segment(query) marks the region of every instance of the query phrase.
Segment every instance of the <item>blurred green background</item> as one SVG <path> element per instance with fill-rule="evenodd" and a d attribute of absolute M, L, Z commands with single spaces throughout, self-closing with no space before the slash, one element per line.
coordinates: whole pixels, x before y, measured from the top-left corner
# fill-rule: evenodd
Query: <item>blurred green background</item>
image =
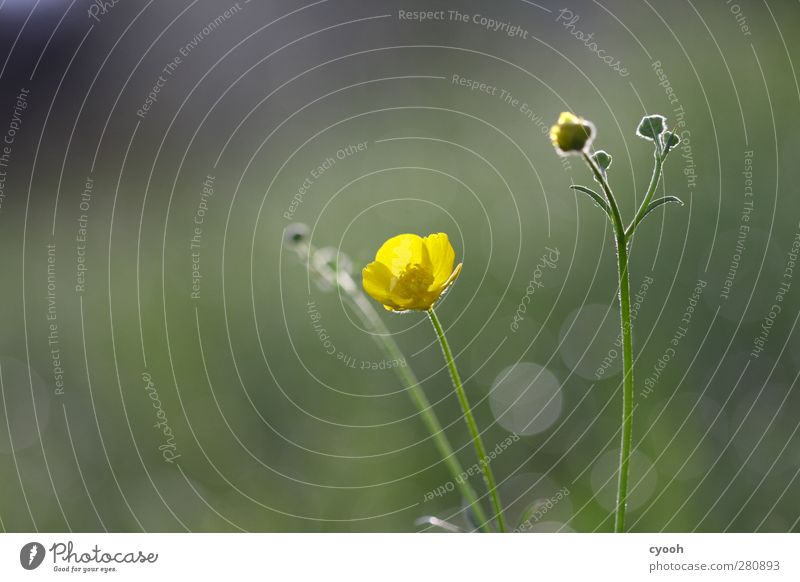
<path fill-rule="evenodd" d="M 283 240 L 287 225 L 309 224 L 311 241 L 349 256 L 355 278 L 385 239 L 402 232 L 448 232 L 465 270 L 438 309 L 490 450 L 516 431 L 521 437 L 492 463 L 512 523 L 528 505 L 568 492 L 530 526 L 533 531 L 610 531 L 621 402 L 614 251 L 607 221 L 570 183 L 592 183 L 580 160 L 556 156 L 546 132 L 562 110 L 576 111 L 597 125 L 596 146 L 614 154 L 610 177 L 626 217 L 631 217 L 650 177 L 652 147 L 633 133 L 643 113 L 663 113 L 685 140 L 667 161 L 663 190 L 687 203 L 654 212 L 638 232 L 633 251 L 632 292 L 639 295 L 634 331 L 637 384 L 630 527 L 634 531 L 797 531 L 800 512 L 798 409 L 798 284 L 791 278 L 800 209 L 797 199 L 800 91 L 795 70 L 800 11 L 793 2 L 587 1 L 414 2 L 329 0 L 320 2 L 128 1 L 100 10 L 82 3 L 5 1 L 0 7 L 0 135 L 12 135 L 1 199 L 0 523 L 6 531 L 417 531 L 416 518 L 430 514 L 468 528 L 457 492 L 424 498 L 451 479 L 394 370 L 376 368 L 385 357 L 337 293 L 320 289 Z M 381 311 L 467 468 L 476 461 L 432 330 L 421 314 L 394 315 Z M 533 279 L 540 282 L 516 327 L 513 319 Z M 414 21 L 405 13 L 442 9 L 440 20 Z M 315 332 L 308 303 L 313 302 L 331 345 Z M 471 91 L 459 78 L 487 84 Z"/>

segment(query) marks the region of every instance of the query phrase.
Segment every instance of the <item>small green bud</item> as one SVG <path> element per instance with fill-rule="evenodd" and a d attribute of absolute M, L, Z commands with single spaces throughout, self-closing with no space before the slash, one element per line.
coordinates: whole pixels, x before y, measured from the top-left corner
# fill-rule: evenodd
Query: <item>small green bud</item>
<path fill-rule="evenodd" d="M 593 154 L 592 158 L 603 171 L 607 171 L 610 166 L 612 162 L 612 156 L 603 150 L 599 150 Z"/>
<path fill-rule="evenodd" d="M 662 142 L 664 149 L 665 154 L 675 147 L 681 142 L 680 137 L 676 134 L 670 131 L 666 131 L 662 136 Z"/>
<path fill-rule="evenodd" d="M 666 118 L 661 115 L 650 115 L 642 118 L 636 132 L 638 136 L 654 141 L 664 132 Z"/>

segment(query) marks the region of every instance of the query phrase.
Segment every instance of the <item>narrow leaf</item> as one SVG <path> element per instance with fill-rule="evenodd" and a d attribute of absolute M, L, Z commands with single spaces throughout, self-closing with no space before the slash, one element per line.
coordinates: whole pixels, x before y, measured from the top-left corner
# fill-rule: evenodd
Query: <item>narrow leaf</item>
<path fill-rule="evenodd" d="M 651 201 L 650 203 L 642 215 L 639 221 L 640 222 L 652 211 L 656 208 L 660 206 L 671 202 L 675 202 L 683 206 L 683 202 L 678 198 L 674 196 L 668 196 Z"/>
<path fill-rule="evenodd" d="M 579 185 L 571 185 L 570 188 L 584 193 L 590 196 L 599 207 L 610 217 L 610 209 L 607 202 L 601 195 L 587 187 Z"/>

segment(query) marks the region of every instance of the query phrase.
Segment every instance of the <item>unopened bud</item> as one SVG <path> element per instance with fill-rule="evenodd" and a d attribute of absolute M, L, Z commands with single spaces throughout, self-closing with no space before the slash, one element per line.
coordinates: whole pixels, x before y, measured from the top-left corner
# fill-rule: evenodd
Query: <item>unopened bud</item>
<path fill-rule="evenodd" d="M 639 136 L 653 141 L 657 140 L 664 131 L 666 118 L 661 115 L 649 115 L 642 118 L 636 132 Z"/>
<path fill-rule="evenodd" d="M 593 154 L 592 158 L 603 171 L 607 171 L 610 166 L 612 162 L 612 156 L 603 150 L 599 150 Z"/>
<path fill-rule="evenodd" d="M 569 112 L 562 112 L 556 125 L 552 126 L 550 132 L 550 137 L 553 144 L 559 154 L 564 155 L 585 152 L 590 146 L 595 133 L 595 129 L 592 123 Z"/>

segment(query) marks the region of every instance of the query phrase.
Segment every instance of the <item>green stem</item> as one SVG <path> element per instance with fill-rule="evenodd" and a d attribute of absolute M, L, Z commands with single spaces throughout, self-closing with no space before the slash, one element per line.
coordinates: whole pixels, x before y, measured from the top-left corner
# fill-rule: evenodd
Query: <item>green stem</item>
<path fill-rule="evenodd" d="M 633 369 L 633 357 L 630 300 L 630 288 L 628 262 L 628 251 L 627 240 L 624 234 L 617 240 L 618 267 L 620 302 L 620 312 L 623 346 L 623 406 L 618 483 L 614 531 L 618 533 L 624 532 L 632 436 L 633 392 L 634 388 Z"/>
<path fill-rule="evenodd" d="M 476 492 L 464 477 L 464 471 L 429 401 L 412 370 L 406 366 L 399 366 L 395 368 L 407 388 L 408 392 L 429 432 L 440 455 L 447 467 L 462 496 L 470 506 L 482 531 L 486 532 L 490 531 L 486 514 L 478 499 Z M 364 301 L 354 300 L 378 335 L 373 336 L 386 352 L 389 360 L 400 360 L 404 358 L 402 352 L 373 308 L 363 295 L 356 296 Z"/>
<path fill-rule="evenodd" d="M 663 163 L 665 156 L 661 154 L 660 147 L 657 143 L 654 153 L 654 167 L 649 186 L 646 194 L 638 210 L 636 215 L 626 230 L 625 233 L 628 240 L 633 236 L 636 228 L 645 215 L 648 207 L 656 191 L 661 175 Z"/>
<path fill-rule="evenodd" d="M 487 488 L 491 498 L 499 531 L 505 533 L 506 527 L 501 505 L 494 478 L 477 425 L 473 416 L 470 405 L 443 329 L 434 310 L 430 307 L 428 314 L 435 329 L 461 406 L 475 449 Z"/>
<path fill-rule="evenodd" d="M 638 225 L 645 215 L 660 181 L 666 151 L 663 154 L 657 139 L 654 154 L 654 166 L 647 192 L 634 218 L 617 242 L 618 254 L 618 267 L 620 291 L 620 305 L 623 342 L 623 404 L 619 475 L 614 531 L 620 533 L 625 531 L 625 518 L 632 436 L 633 394 L 634 387 L 631 320 L 630 307 L 630 288 L 628 262 L 628 245 Z"/>
<path fill-rule="evenodd" d="M 619 209 L 614 196 L 603 173 L 588 153 L 583 152 L 583 158 L 592 171 L 596 179 L 600 184 L 608 202 L 611 212 L 612 223 L 614 227 L 617 240 L 620 240 L 620 237 L 625 238 L 625 229 Z"/>
<path fill-rule="evenodd" d="M 619 295 L 620 301 L 620 317 L 623 346 L 623 405 L 619 468 L 614 531 L 619 533 L 624 531 L 632 435 L 633 392 L 634 388 L 632 336 L 631 322 L 629 268 L 629 247 L 630 239 L 626 230 L 613 194 L 603 173 L 588 154 L 584 152 L 583 156 L 603 190 L 609 203 L 615 232 L 615 239 L 618 262 Z M 656 171 L 645 201 L 648 205 L 658 181 L 656 173 L 660 173 L 661 158 L 656 152 Z M 639 223 L 634 220 L 632 227 Z"/>
<path fill-rule="evenodd" d="M 431 405 L 411 368 L 404 366 L 396 366 L 395 371 L 400 377 L 432 438 L 437 449 L 460 493 L 472 509 L 482 531 L 490 532 L 489 521 L 474 489 L 463 477 L 465 472 L 456 455 Z M 315 272 L 330 283 L 339 287 L 350 301 L 363 324 L 374 332 L 373 337 L 378 345 L 383 349 L 389 360 L 401 360 L 405 357 L 373 306 L 359 289 L 349 273 L 345 271 L 336 271 L 326 266 L 310 266 Z M 313 255 L 315 249 L 309 245 L 298 252 L 301 258 Z"/>

